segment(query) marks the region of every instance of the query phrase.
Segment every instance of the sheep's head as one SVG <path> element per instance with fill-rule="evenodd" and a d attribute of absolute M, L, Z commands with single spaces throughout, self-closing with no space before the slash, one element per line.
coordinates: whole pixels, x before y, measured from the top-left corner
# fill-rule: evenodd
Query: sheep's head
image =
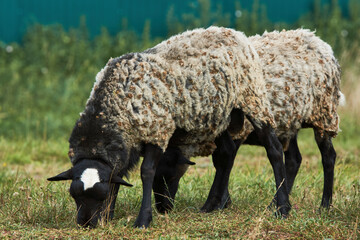
<path fill-rule="evenodd" d="M 120 185 L 132 186 L 125 181 L 120 177 L 126 174 L 129 167 L 130 156 L 132 155 L 126 146 L 120 133 L 113 131 L 113 128 L 106 126 L 100 115 L 92 115 L 82 116 L 75 126 L 69 140 L 70 145 L 69 156 L 73 164 L 72 168 L 55 176 L 48 179 L 49 181 L 72 180 L 70 188 L 70 193 L 77 205 L 77 223 L 82 226 L 87 227 L 95 227 L 99 219 L 107 220 L 112 218 L 117 193 Z"/>
<path fill-rule="evenodd" d="M 110 166 L 100 160 L 82 159 L 70 169 L 55 176 L 47 179 L 50 181 L 73 180 L 70 187 L 70 193 L 77 205 L 77 222 L 80 226 L 87 227 L 95 227 L 99 219 L 106 220 L 111 219 L 113 216 L 114 207 L 117 193 L 120 185 L 133 186 L 125 181 L 120 177 L 112 174 L 113 170 Z"/>

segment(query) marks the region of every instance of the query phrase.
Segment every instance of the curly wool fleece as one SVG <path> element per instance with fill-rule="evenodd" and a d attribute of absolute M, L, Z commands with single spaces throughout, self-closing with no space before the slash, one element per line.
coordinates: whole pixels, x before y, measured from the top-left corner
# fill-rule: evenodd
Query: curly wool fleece
<path fill-rule="evenodd" d="M 295 135 L 302 126 L 302 124 L 313 127 L 323 134 L 325 132 L 331 136 L 335 137 L 339 130 L 339 117 L 337 113 L 340 98 L 344 98 L 340 90 L 340 80 L 341 70 L 330 46 L 310 31 L 305 29 L 298 29 L 280 32 L 276 31 L 268 33 L 266 32 L 261 36 L 257 35 L 249 38 L 249 39 L 259 55 L 263 69 L 264 77 L 266 82 L 267 96 L 271 105 L 271 112 L 273 113 L 277 127 L 276 126 L 275 132 L 285 147 L 291 137 Z M 245 123 L 248 127 L 247 131 L 252 128 L 251 124 Z"/>
<path fill-rule="evenodd" d="M 265 95 L 265 85 L 258 55 L 244 34 L 227 28 L 211 27 L 207 29 L 197 29 L 177 35 L 141 53 L 131 53 L 115 59 L 110 59 L 106 66 L 98 73 L 95 83 L 86 107 L 79 121 L 83 127 L 91 124 L 82 123 L 82 121 L 95 121 L 89 115 L 101 120 L 102 127 L 121 136 L 126 149 L 137 148 L 143 143 L 152 143 L 165 150 L 172 135 L 177 128 L 182 129 L 189 133 L 189 137 L 181 144 L 187 145 L 196 144 L 206 141 L 212 141 L 224 131 L 229 125 L 231 111 L 235 108 L 240 108 L 245 114 L 253 117 L 256 125 L 260 127 L 264 124 L 273 124 L 273 116 L 269 113 L 270 106 Z M 76 143 L 70 151 L 76 151 Z M 96 152 L 96 148 L 88 151 Z"/>
<path fill-rule="evenodd" d="M 345 99 L 340 90 L 340 66 L 335 58 L 331 47 L 312 32 L 304 29 L 297 30 L 266 32 L 261 36 L 257 35 L 249 38 L 250 42 L 255 48 L 259 55 L 263 71 L 267 93 L 266 97 L 270 101 L 271 109 L 271 113 L 274 115 L 276 127 L 275 131 L 286 151 L 290 138 L 294 136 L 302 126 L 304 124 L 315 128 L 322 133 L 326 132 L 331 136 L 335 137 L 339 130 L 339 117 L 337 113 L 337 108 L 340 101 Z M 206 145 L 180 146 L 180 148 L 186 157 L 211 154 L 214 148 L 214 144 L 208 141 Z M 239 132 L 231 133 L 233 139 L 238 139 L 244 142 L 248 136 L 254 129 L 251 123 L 245 118 L 243 129 Z"/>

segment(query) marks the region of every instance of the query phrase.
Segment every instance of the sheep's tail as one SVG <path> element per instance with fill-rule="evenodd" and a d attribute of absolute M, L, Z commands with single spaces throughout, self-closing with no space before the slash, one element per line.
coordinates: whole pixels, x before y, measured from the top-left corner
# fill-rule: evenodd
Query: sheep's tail
<path fill-rule="evenodd" d="M 344 94 L 340 91 L 339 93 L 340 95 L 339 102 L 339 106 L 345 106 L 346 104 L 346 99 Z"/>

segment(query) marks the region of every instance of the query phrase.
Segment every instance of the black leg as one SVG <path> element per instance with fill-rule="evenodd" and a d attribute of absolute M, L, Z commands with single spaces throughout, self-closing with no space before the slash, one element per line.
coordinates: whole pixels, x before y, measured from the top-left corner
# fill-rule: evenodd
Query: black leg
<path fill-rule="evenodd" d="M 294 181 L 297 174 L 302 161 L 302 159 L 297 143 L 297 136 L 296 134 L 290 141 L 288 149 L 284 154 L 285 154 L 285 166 L 286 170 L 287 186 L 287 191 L 290 195 Z"/>
<path fill-rule="evenodd" d="M 242 141 L 238 140 L 234 140 L 235 148 L 238 150 L 242 143 Z"/>
<path fill-rule="evenodd" d="M 230 173 L 233 165 L 237 150 L 236 146 L 233 141 L 229 133 L 226 131 L 214 141 L 217 147 L 212 156 L 213 163 L 216 169 L 216 172 L 214 181 L 207 199 L 204 205 L 201 209 L 201 211 L 206 212 L 210 212 L 216 209 L 222 209 L 226 207 L 231 203 L 230 196 L 228 190 L 228 186 Z"/>
<path fill-rule="evenodd" d="M 331 137 L 326 133 L 321 134 L 321 133 L 314 129 L 315 139 L 321 153 L 324 175 L 324 179 L 323 194 L 321 204 L 321 206 L 325 208 L 329 208 L 332 201 L 333 184 L 334 178 L 334 169 L 336 157 L 336 153 L 334 148 L 333 147 Z"/>
<path fill-rule="evenodd" d="M 144 159 L 141 166 L 141 176 L 143 188 L 143 196 L 140 211 L 138 216 L 134 224 L 135 227 L 143 227 L 147 228 L 149 225 L 152 219 L 151 199 L 152 187 L 153 183 L 157 164 L 163 154 L 161 149 L 155 145 L 149 144 L 145 144 L 145 152 Z"/>
<path fill-rule="evenodd" d="M 261 144 L 265 147 L 266 151 L 274 172 L 277 192 L 274 197 L 276 201 L 278 210 L 282 217 L 286 217 L 291 208 L 291 207 L 287 190 L 286 174 L 285 167 L 283 160 L 283 148 L 274 131 L 273 128 L 267 125 L 260 128 L 256 127 L 253 123 L 258 138 L 261 142 Z M 250 118 L 248 119 L 253 122 Z"/>

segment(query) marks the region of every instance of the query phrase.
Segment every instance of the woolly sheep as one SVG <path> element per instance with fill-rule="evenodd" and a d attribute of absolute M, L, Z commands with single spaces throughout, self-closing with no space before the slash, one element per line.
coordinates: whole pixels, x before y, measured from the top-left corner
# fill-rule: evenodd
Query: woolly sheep
<path fill-rule="evenodd" d="M 242 121 L 235 122 L 230 119 L 243 119 L 244 114 L 251 120 L 258 135 L 264 139 L 270 161 L 275 162 L 274 168 L 277 187 L 280 187 L 278 205 L 289 205 L 285 187 L 279 185 L 285 177 L 285 168 L 282 162 L 282 148 L 273 131 L 274 124 L 273 117 L 269 112 L 270 105 L 265 96 L 266 92 L 258 56 L 244 34 L 225 28 L 211 27 L 207 29 L 197 29 L 174 36 L 152 48 L 140 53 L 130 53 L 115 59 L 110 59 L 106 66 L 99 72 L 85 109 L 76 124 L 70 138 L 69 156 L 73 165 L 71 169 L 49 179 L 50 181 L 73 180 L 69 191 L 77 204 L 78 212 L 77 221 L 79 225 L 95 227 L 101 217 L 112 218 L 119 185 L 130 185 L 122 179 L 139 160 L 140 155 L 144 157 L 141 167 L 141 177 L 143 185 L 143 198 L 139 214 L 135 222 L 136 227 L 147 227 L 152 219 L 151 202 L 151 191 L 157 164 L 166 148 L 175 148 L 179 145 L 195 145 L 208 141 L 213 141 L 222 152 L 220 157 L 232 158 L 236 154 L 235 144 L 229 147 L 230 135 L 225 131 L 228 127 L 236 129 L 242 127 Z M 109 212 L 105 202 L 111 203 Z M 289 209 L 283 208 L 284 215 Z"/>
<path fill-rule="evenodd" d="M 337 113 L 337 107 L 344 98 L 340 90 L 340 68 L 330 46 L 319 38 L 311 31 L 303 29 L 265 33 L 261 36 L 257 35 L 249 38 L 260 57 L 267 89 L 267 97 L 271 104 L 271 111 L 274 115 L 276 126 L 275 131 L 284 148 L 287 182 L 287 190 L 289 194 L 301 163 L 301 156 L 297 144 L 297 132 L 304 127 L 313 127 L 315 138 L 322 156 L 322 160 L 324 171 L 324 188 L 321 206 L 326 208 L 330 206 L 332 196 L 334 167 L 336 155 L 331 139 L 336 136 L 339 130 L 339 117 Z M 154 186 L 163 186 L 162 188 L 157 187 L 155 190 L 156 205 L 159 211 L 163 212 L 172 208 L 172 201 L 176 194 L 178 183 L 186 168 L 180 164 L 173 163 L 180 171 L 172 178 L 167 177 L 163 165 L 170 161 L 166 156 L 172 155 L 167 152 L 159 164 L 159 168 L 163 168 L 162 172 L 156 173 Z M 230 201 L 227 185 L 223 184 L 229 182 L 223 177 L 216 177 L 225 169 L 218 163 L 213 163 L 218 165 L 214 182 L 207 200 L 201 210 L 206 211 L 211 211 L 218 208 L 225 208 Z M 243 128 L 238 132 L 230 131 L 236 145 L 237 150 L 242 143 L 261 145 L 256 135 L 252 133 L 254 129 L 249 120 L 245 119 Z M 214 151 L 214 142 L 207 142 L 206 147 L 197 145 L 189 146 L 179 146 L 179 151 L 187 157 L 199 155 L 206 155 Z M 163 184 L 163 175 L 166 182 Z"/>

